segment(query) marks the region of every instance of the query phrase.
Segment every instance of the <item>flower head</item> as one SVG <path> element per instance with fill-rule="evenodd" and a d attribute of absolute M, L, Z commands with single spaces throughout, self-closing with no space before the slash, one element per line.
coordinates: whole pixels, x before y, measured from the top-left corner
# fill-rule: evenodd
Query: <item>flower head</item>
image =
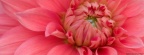
<path fill-rule="evenodd" d="M 2 11 L 0 15 L 0 26 L 2 27 L 0 30 L 0 55 L 125 55 L 128 53 L 143 53 L 144 51 L 144 28 L 143 30 L 144 25 L 143 20 L 144 22 L 144 7 L 143 9 L 144 1 L 142 0 L 12 0 L 1 0 L 0 3 L 1 1 L 2 8 L 0 8 Z"/>

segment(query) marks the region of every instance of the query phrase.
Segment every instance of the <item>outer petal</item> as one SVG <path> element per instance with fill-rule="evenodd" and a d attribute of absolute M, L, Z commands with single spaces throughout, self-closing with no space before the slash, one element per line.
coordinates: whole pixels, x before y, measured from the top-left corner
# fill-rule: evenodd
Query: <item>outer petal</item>
<path fill-rule="evenodd" d="M 16 13 L 16 14 L 18 18 L 19 22 L 27 28 L 34 31 L 45 31 L 46 27 L 46 25 L 50 22 L 58 22 L 59 24 L 60 19 L 59 21 L 59 16 L 52 12 L 44 9 L 38 8 L 33 8 L 35 9 L 31 9 L 23 12 Z"/>
<path fill-rule="evenodd" d="M 109 0 L 108 3 L 108 9 L 109 7 L 111 11 L 111 8 L 113 10 L 114 8 L 115 12 L 114 10 L 114 15 L 117 15 L 122 14 L 126 16 L 127 17 L 132 17 L 140 14 L 144 9 L 143 4 L 144 6 L 144 1 L 142 0 L 119 0 L 113 1 L 115 0 Z M 116 6 L 117 8 L 115 11 Z"/>
<path fill-rule="evenodd" d="M 6 12 L 6 13 L 10 15 L 12 13 L 19 12 L 20 11 L 24 11 L 24 10 L 36 7 L 36 6 L 33 5 L 26 2 L 27 1 L 17 0 L 0 0 L 2 4 L 4 9 Z"/>
<path fill-rule="evenodd" d="M 62 44 L 63 44 L 62 40 L 55 37 L 54 36 L 48 37 L 47 38 L 43 36 L 38 36 L 31 38 L 24 42 L 16 51 L 14 55 L 46 55 L 49 50 L 57 45 Z"/>
<path fill-rule="evenodd" d="M 144 54 L 143 51 L 144 53 L 144 47 L 140 47 L 142 48 L 131 49 L 134 50 L 136 53 L 140 54 L 138 53 L 143 54 Z"/>
<path fill-rule="evenodd" d="M 143 23 L 144 19 L 144 17 L 143 19 L 144 15 L 139 15 L 128 19 L 127 19 L 122 27 L 129 32 L 126 33 L 129 35 L 130 35 L 138 37 L 143 37 L 144 35 L 144 30 L 143 32 L 144 28 L 143 29 L 144 25 L 144 21 Z"/>
<path fill-rule="evenodd" d="M 141 38 L 143 42 L 144 44 L 144 37 Z"/>
<path fill-rule="evenodd" d="M 11 18 L 5 14 L 0 14 L 0 35 L 12 28 L 18 25 L 20 24 L 15 20 Z"/>
<path fill-rule="evenodd" d="M 121 44 L 123 44 L 125 47 L 130 48 L 139 48 L 144 47 L 144 43 L 143 42 L 139 37 L 129 36 L 128 37 L 124 37 L 126 38 L 120 40 Z"/>
<path fill-rule="evenodd" d="M 112 12 L 116 12 L 115 11 L 121 3 L 123 1 L 121 0 L 106 0 L 104 1 L 108 3 L 108 7 Z M 104 0 L 99 0 L 102 1 Z"/>
<path fill-rule="evenodd" d="M 36 1 L 37 0 L 22 0 L 22 1 L 30 4 L 34 6 L 39 6 Z"/>
<path fill-rule="evenodd" d="M 138 53 L 133 50 L 125 47 L 123 47 L 120 45 L 116 45 L 112 48 L 115 48 L 117 51 L 118 55 L 127 55 L 129 53 Z"/>
<path fill-rule="evenodd" d="M 140 14 L 144 9 L 143 4 L 144 6 L 144 0 L 130 0 L 126 3 L 128 4 L 124 4 L 127 5 L 127 6 L 123 12 L 121 13 L 127 16 L 128 17 L 132 17 Z M 123 1 L 122 4 L 124 3 Z M 127 1 L 128 0 L 126 0 L 126 1 Z"/>
<path fill-rule="evenodd" d="M 142 53 L 142 55 L 144 51 L 144 47 L 132 49 L 133 48 L 128 48 L 118 44 L 118 43 L 114 44 L 111 46 L 116 49 L 118 53 L 118 55 L 132 55 L 134 52 L 134 54 L 138 54 L 138 55 Z"/>
<path fill-rule="evenodd" d="M 59 45 L 53 48 L 49 51 L 47 55 L 79 55 L 79 54 L 75 47 L 65 44 L 63 45 Z"/>
<path fill-rule="evenodd" d="M 106 46 L 108 47 L 102 47 L 97 49 L 95 53 L 97 55 L 117 55 L 117 52 L 114 48 L 110 47 Z"/>
<path fill-rule="evenodd" d="M 1 46 L 0 49 L 0 55 L 13 55 L 15 51 L 19 46 L 22 42 L 16 42 L 18 43 L 14 43 L 7 45 Z"/>
<path fill-rule="evenodd" d="M 6 25 L 11 26 L 15 26 L 19 24 L 17 21 L 10 17 L 5 14 L 0 14 L 0 25 Z"/>
<path fill-rule="evenodd" d="M 22 43 L 24 43 L 22 42 L 34 36 L 39 35 L 38 33 L 30 31 L 31 30 L 28 30 L 21 26 L 20 26 L 13 28 L 5 33 L 0 39 L 0 55 L 13 55 L 18 46 Z"/>
<path fill-rule="evenodd" d="M 36 2 L 38 2 L 40 6 L 47 9 L 58 13 L 61 12 L 66 11 L 70 5 L 71 0 L 39 0 Z"/>
<path fill-rule="evenodd" d="M 3 8 L 1 2 L 0 4 L 0 14 L 4 13 L 3 12 Z"/>

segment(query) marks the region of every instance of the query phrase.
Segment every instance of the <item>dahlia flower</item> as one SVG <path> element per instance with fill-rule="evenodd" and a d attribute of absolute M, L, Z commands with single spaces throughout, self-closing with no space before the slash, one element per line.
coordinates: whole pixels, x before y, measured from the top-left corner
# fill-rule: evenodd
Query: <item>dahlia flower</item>
<path fill-rule="evenodd" d="M 140 54 L 144 54 L 144 4 L 144 0 L 0 0 L 0 55 L 121 55 Z"/>

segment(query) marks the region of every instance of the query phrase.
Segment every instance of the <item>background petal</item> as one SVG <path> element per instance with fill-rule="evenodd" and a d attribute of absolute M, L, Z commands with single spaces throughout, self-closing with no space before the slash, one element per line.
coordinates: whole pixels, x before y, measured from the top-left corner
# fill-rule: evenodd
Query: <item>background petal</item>
<path fill-rule="evenodd" d="M 141 15 L 140 13 L 140 15 L 127 19 L 122 27 L 129 32 L 126 33 L 129 35 L 130 35 L 138 37 L 143 37 L 144 35 L 144 31 L 142 30 L 144 30 L 143 26 L 144 28 L 144 21 L 143 23 L 144 19 L 144 17 L 143 19 L 144 15 Z"/>
<path fill-rule="evenodd" d="M 36 6 L 29 3 L 25 1 L 19 0 L 0 0 L 0 2 L 1 2 L 5 12 L 9 15 L 13 14 L 13 13 L 26 10 L 32 8 L 36 7 Z"/>
<path fill-rule="evenodd" d="M 19 46 L 21 43 L 24 43 L 22 42 L 28 39 L 37 35 L 40 35 L 38 33 L 34 32 L 24 28 L 25 27 L 20 26 L 16 26 L 18 27 L 15 27 L 8 31 L 3 34 L 0 38 L 0 55 L 13 55 L 15 51 Z"/>
<path fill-rule="evenodd" d="M 4 12 L 3 9 L 1 2 L 0 3 L 0 14 L 2 14 Z"/>
<path fill-rule="evenodd" d="M 20 46 L 20 47 L 16 50 L 15 55 L 46 55 L 49 50 L 54 47 L 60 44 L 63 44 L 63 41 L 62 40 L 57 38 L 53 36 L 50 37 L 50 36 L 46 38 L 47 37 L 41 36 L 38 36 L 31 38 L 26 41 L 21 45 Z"/>
<path fill-rule="evenodd" d="M 64 44 L 63 45 L 59 45 L 53 48 L 49 51 L 47 55 L 79 55 L 79 54 L 75 47 L 70 45 Z"/>
<path fill-rule="evenodd" d="M 16 13 L 16 14 L 18 18 L 19 22 L 27 28 L 34 31 L 45 31 L 46 27 L 46 25 L 50 22 L 54 22 L 54 21 L 59 23 L 60 19 L 59 21 L 59 16 L 52 12 L 45 9 L 39 8 L 35 8 L 33 9 L 27 10 L 23 12 Z"/>
<path fill-rule="evenodd" d="M 144 6 L 144 0 L 129 0 L 131 1 L 127 2 L 128 3 L 124 5 L 128 5 L 127 6 L 123 12 L 121 13 L 127 16 L 128 17 L 132 17 L 140 14 L 144 9 L 143 4 Z"/>
<path fill-rule="evenodd" d="M 5 14 L 0 14 L 0 35 L 1 35 L 12 28 L 18 25 L 19 25 L 18 21 L 15 20 Z"/>
<path fill-rule="evenodd" d="M 59 13 L 60 12 L 68 11 L 66 10 L 69 8 L 71 0 L 37 0 L 38 4 L 43 8 L 45 8 L 51 11 Z"/>
<path fill-rule="evenodd" d="M 141 38 L 132 36 L 129 36 L 125 38 L 121 40 L 120 39 L 121 44 L 122 44 L 128 48 L 137 48 L 144 47 L 144 44 Z"/>

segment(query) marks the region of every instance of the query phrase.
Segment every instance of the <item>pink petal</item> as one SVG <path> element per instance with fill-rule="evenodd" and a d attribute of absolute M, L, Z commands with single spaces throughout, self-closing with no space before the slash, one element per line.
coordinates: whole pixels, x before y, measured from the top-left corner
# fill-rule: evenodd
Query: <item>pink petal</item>
<path fill-rule="evenodd" d="M 51 34 L 51 35 L 55 36 L 59 38 L 66 39 L 66 34 L 63 32 L 57 30 L 55 31 Z"/>
<path fill-rule="evenodd" d="M 19 46 L 21 43 L 22 42 L 16 42 L 18 43 L 14 43 L 7 45 L 1 46 L 0 49 L 0 55 L 13 55 L 15 51 Z"/>
<path fill-rule="evenodd" d="M 75 44 L 74 38 L 73 37 L 73 33 L 69 31 L 66 33 L 67 41 L 71 44 Z"/>
<path fill-rule="evenodd" d="M 97 49 L 95 54 L 98 55 L 118 55 L 116 50 L 114 48 L 106 46 L 107 47 L 102 47 Z"/>
<path fill-rule="evenodd" d="M 2 3 L 3 7 L 7 14 L 10 13 L 19 12 L 20 11 L 24 11 L 24 10 L 36 7 L 36 6 L 33 5 L 28 3 L 21 0 L 1 0 L 0 2 Z"/>
<path fill-rule="evenodd" d="M 117 15 L 113 17 L 114 22 L 115 20 L 115 25 L 119 27 L 120 26 L 122 26 L 127 18 L 126 16 L 122 15 Z"/>
<path fill-rule="evenodd" d="M 144 15 L 144 11 L 143 10 L 141 14 Z"/>
<path fill-rule="evenodd" d="M 66 11 L 70 5 L 71 0 L 39 0 L 37 1 L 40 6 L 49 10 L 52 11 L 59 13 L 60 12 Z"/>
<path fill-rule="evenodd" d="M 62 44 L 64 45 L 59 45 L 53 48 L 49 51 L 47 55 L 79 55 L 79 54 L 75 47 L 71 46 L 72 45 Z"/>
<path fill-rule="evenodd" d="M 137 53 L 141 53 L 144 54 L 143 51 L 144 53 L 144 47 L 140 47 L 142 48 L 131 49 L 133 50 Z"/>
<path fill-rule="evenodd" d="M 2 35 L 7 31 L 14 27 L 13 25 L 12 27 L 6 26 L 1 26 L 0 24 L 0 38 L 1 36 Z"/>
<path fill-rule="evenodd" d="M 63 44 L 63 41 L 62 40 L 52 36 L 45 38 L 47 37 L 41 36 L 37 36 L 32 38 L 31 38 L 26 41 L 21 45 L 20 46 L 16 51 L 15 54 L 16 55 L 46 55 L 49 50 L 54 47 L 60 44 Z M 40 53 L 41 53 L 42 54 L 40 54 Z"/>
<path fill-rule="evenodd" d="M 4 45 L 16 42 L 23 41 L 34 36 L 42 34 L 40 33 L 34 32 L 27 29 L 21 26 L 16 26 L 18 27 L 15 27 L 3 34 L 3 35 L 0 40 L 1 42 L 0 41 L 1 45 Z M 4 43 L 3 44 L 3 42 L 4 42 Z"/>
<path fill-rule="evenodd" d="M 4 12 L 3 9 L 1 2 L 0 3 L 0 14 L 2 14 Z"/>
<path fill-rule="evenodd" d="M 15 20 L 11 18 L 5 14 L 0 14 L 0 35 L 12 28 L 18 25 L 20 24 Z"/>
<path fill-rule="evenodd" d="M 6 55 L 4 54 L 13 55 L 14 52 L 21 43 L 26 40 L 34 36 L 39 35 L 38 33 L 30 31 L 31 30 L 28 30 L 21 26 L 16 26 L 18 27 L 13 28 L 5 33 L 4 32 L 4 36 L 3 34 L 1 38 L 0 36 L 1 40 L 0 38 L 0 55 Z"/>
<path fill-rule="evenodd" d="M 133 0 L 129 2 L 127 2 L 129 3 L 124 5 L 128 5 L 127 6 L 123 12 L 121 13 L 127 16 L 128 17 L 132 17 L 140 14 L 144 9 L 143 4 L 144 6 L 144 1 L 142 0 Z"/>
<path fill-rule="evenodd" d="M 144 44 L 144 37 L 141 37 L 141 38 Z"/>
<path fill-rule="evenodd" d="M 116 12 L 115 11 L 121 3 L 122 0 L 109 0 L 105 1 L 108 2 L 108 7 L 112 12 Z"/>
<path fill-rule="evenodd" d="M 18 18 L 19 22 L 27 28 L 34 31 L 45 31 L 46 27 L 46 25 L 50 22 L 58 22 L 59 24 L 60 19 L 59 21 L 59 16 L 52 12 L 44 9 L 39 8 L 35 8 L 33 9 L 27 10 L 23 12 L 20 12 L 16 14 Z"/>
<path fill-rule="evenodd" d="M 122 45 L 116 45 L 112 48 L 115 48 L 117 51 L 118 55 L 125 55 L 129 53 L 137 53 L 137 52 L 129 48 L 121 46 Z"/>
<path fill-rule="evenodd" d="M 143 32 L 144 28 L 143 29 L 144 25 L 144 21 L 143 23 L 144 19 L 144 17 L 143 19 L 144 15 L 139 15 L 128 19 L 127 19 L 122 27 L 129 32 L 126 33 L 129 35 L 130 35 L 138 37 L 143 37 L 144 35 L 144 30 Z"/>
<path fill-rule="evenodd" d="M 83 47 L 81 48 L 77 48 L 77 50 L 78 50 L 80 55 L 93 55 L 92 51 L 87 47 Z"/>
<path fill-rule="evenodd" d="M 142 40 L 138 37 L 130 36 L 129 36 L 125 37 L 125 38 L 120 40 L 121 44 L 128 48 L 137 48 L 144 47 L 144 44 Z"/>
<path fill-rule="evenodd" d="M 131 53 L 137 53 L 135 54 L 143 53 L 144 51 L 144 47 L 138 48 L 128 48 L 121 45 L 117 43 L 113 44 L 112 47 L 116 49 L 118 53 L 118 55 L 129 55 Z"/>
<path fill-rule="evenodd" d="M 116 37 L 120 37 L 127 32 L 126 30 L 121 27 L 115 27 L 117 28 L 113 29 L 113 32 Z"/>
<path fill-rule="evenodd" d="M 52 22 L 48 23 L 48 24 L 46 28 L 45 34 L 46 36 L 55 35 L 55 33 L 56 31 L 61 32 L 63 32 L 64 31 L 62 26 L 58 23 Z"/>
<path fill-rule="evenodd" d="M 0 14 L 0 25 L 4 25 L 15 26 L 19 24 L 17 21 L 5 14 Z"/>
<path fill-rule="evenodd" d="M 132 53 L 143 53 L 144 51 L 144 46 L 137 48 L 139 47 L 135 48 L 129 48 L 133 46 L 134 45 L 131 45 L 126 47 L 126 45 L 122 45 L 121 43 L 117 42 L 116 42 L 111 45 L 111 46 L 116 49 L 119 55 L 122 55 Z M 138 38 L 128 37 L 132 39 L 136 39 Z M 128 42 L 132 41 L 126 38 L 125 40 L 130 41 Z M 139 42 L 138 39 L 137 42 Z M 135 45 L 137 45 L 136 43 Z"/>
<path fill-rule="evenodd" d="M 22 0 L 22 1 L 30 4 L 34 6 L 40 6 L 38 5 L 36 0 Z"/>

